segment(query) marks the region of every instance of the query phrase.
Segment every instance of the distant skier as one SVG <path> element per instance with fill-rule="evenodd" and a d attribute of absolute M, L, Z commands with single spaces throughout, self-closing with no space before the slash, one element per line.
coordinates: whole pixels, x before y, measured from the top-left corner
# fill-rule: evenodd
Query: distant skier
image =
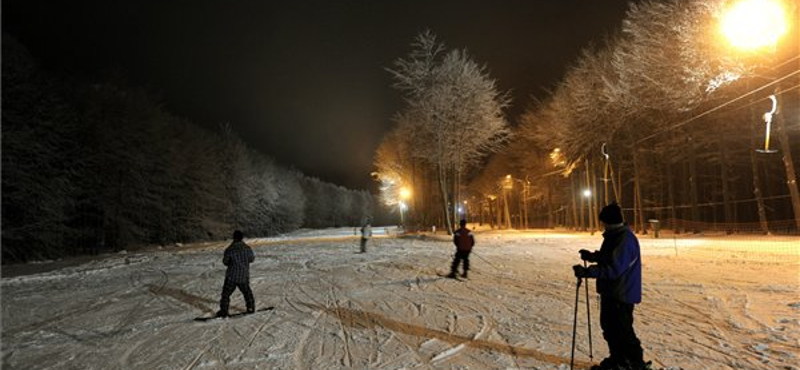
<path fill-rule="evenodd" d="M 365 253 L 366 251 L 366 246 L 368 241 L 372 236 L 372 229 L 370 224 L 370 220 L 368 217 L 365 223 L 361 228 L 360 252 L 361 253 Z"/>
<path fill-rule="evenodd" d="M 474 237 L 470 230 L 466 228 L 467 221 L 463 219 L 460 222 L 460 228 L 455 231 L 454 234 L 453 241 L 456 247 L 456 252 L 451 267 L 451 273 L 446 277 L 455 278 L 460 261 L 463 261 L 463 272 L 460 276 L 467 279 L 469 267 L 469 257 L 471 250 L 475 243 Z"/>
<path fill-rule="evenodd" d="M 233 242 L 224 250 L 223 264 L 227 266 L 226 274 L 220 302 L 220 309 L 215 315 L 219 317 L 227 317 L 229 314 L 229 307 L 230 297 L 236 288 L 240 290 L 244 296 L 246 304 L 247 313 L 251 313 L 255 312 L 255 302 L 253 294 L 249 284 L 249 264 L 253 262 L 255 257 L 253 250 L 248 245 L 243 242 L 243 233 L 237 229 L 233 234 Z"/>
<path fill-rule="evenodd" d="M 643 350 L 633 328 L 633 319 L 634 304 L 641 303 L 641 263 L 639 241 L 623 220 L 621 209 L 615 202 L 603 208 L 599 214 L 599 219 L 605 226 L 604 239 L 599 251 L 591 252 L 587 250 L 579 251 L 582 260 L 597 263 L 586 268 L 580 265 L 573 265 L 575 276 L 579 278 L 597 278 L 596 288 L 601 298 L 600 322 L 604 338 L 608 345 L 610 356 L 602 361 L 600 365 L 593 366 L 591 370 L 632 370 L 649 369 L 649 363 L 643 363 Z"/>

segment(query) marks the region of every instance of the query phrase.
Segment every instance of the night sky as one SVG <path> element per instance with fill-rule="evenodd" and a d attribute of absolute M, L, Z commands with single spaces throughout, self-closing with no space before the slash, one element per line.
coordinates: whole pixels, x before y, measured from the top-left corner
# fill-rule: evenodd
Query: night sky
<path fill-rule="evenodd" d="M 382 137 L 393 125 L 392 118 L 402 107 L 401 95 L 391 87 L 392 79 L 386 69 L 398 58 L 407 56 L 414 36 L 428 28 L 449 48 L 466 48 L 475 61 L 485 65 L 502 90 L 512 90 L 513 104 L 507 115 L 512 124 L 533 97 L 544 97 L 587 45 L 598 42 L 619 28 L 628 0 L 413 1 L 409 0 L 337 1 L 213 1 L 77 0 L 65 1 L 7 0 L 2 2 L 3 29 L 24 44 L 46 69 L 72 76 L 95 78 L 115 70 L 135 86 L 145 87 L 160 99 L 168 111 L 209 128 L 228 121 L 249 144 L 286 166 L 295 167 L 307 174 L 351 188 L 371 189 L 372 156 Z"/>

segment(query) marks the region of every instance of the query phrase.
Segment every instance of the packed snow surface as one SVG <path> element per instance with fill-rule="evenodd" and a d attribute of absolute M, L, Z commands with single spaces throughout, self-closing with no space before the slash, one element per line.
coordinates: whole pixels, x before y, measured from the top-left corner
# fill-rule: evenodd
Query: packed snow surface
<path fill-rule="evenodd" d="M 511 232 L 478 231 L 468 281 L 439 277 L 448 271 L 454 248 L 445 235 L 394 237 L 392 230 L 377 229 L 366 254 L 358 254 L 358 239 L 353 228 L 306 232 L 282 238 L 245 240 L 254 247 L 257 257 L 251 268 L 251 284 L 259 307 L 275 306 L 274 310 L 231 319 L 197 322 L 192 319 L 216 312 L 225 270 L 221 262 L 225 242 L 187 245 L 143 252 L 119 254 L 74 266 L 2 279 L 2 369 L 9 369 L 422 369 L 569 369 L 576 287 L 571 267 L 578 262 L 578 249 L 599 249 L 601 235 L 547 231 Z M 709 369 L 798 369 L 800 355 L 800 238 L 685 237 L 680 239 L 642 237 L 644 295 L 635 312 L 635 327 L 648 359 L 658 368 Z M 586 367 L 590 362 L 586 294 L 582 285 L 579 291 L 576 364 Z M 593 364 L 608 355 L 599 325 L 599 303 L 591 281 L 590 299 Z M 244 302 L 238 290 L 232 298 L 232 313 L 244 310 Z"/>

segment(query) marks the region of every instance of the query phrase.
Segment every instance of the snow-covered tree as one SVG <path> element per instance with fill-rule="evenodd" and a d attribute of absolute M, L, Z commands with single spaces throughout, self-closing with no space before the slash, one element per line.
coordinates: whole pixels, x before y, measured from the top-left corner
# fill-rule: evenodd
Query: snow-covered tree
<path fill-rule="evenodd" d="M 509 101 L 506 95 L 498 91 L 494 80 L 489 77 L 485 67 L 478 65 L 462 50 L 446 51 L 443 45 L 438 43 L 433 33 L 425 32 L 418 36 L 411 52 L 407 58 L 397 60 L 391 72 L 395 78 L 395 87 L 405 93 L 407 106 L 398 119 L 399 125 L 409 125 L 404 131 L 410 134 L 408 140 L 414 156 L 421 159 L 435 170 L 442 209 L 448 231 L 452 229 L 449 204 L 455 206 L 461 182 L 460 178 L 469 168 L 488 154 L 498 150 L 508 134 L 507 124 L 503 115 L 503 109 Z"/>

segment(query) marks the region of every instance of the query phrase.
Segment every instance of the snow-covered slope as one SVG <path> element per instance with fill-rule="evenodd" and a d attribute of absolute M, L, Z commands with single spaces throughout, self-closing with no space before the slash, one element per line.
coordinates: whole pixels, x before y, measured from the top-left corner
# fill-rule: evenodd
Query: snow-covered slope
<path fill-rule="evenodd" d="M 266 240 L 250 240 L 256 251 L 251 282 L 259 307 L 276 306 L 275 310 L 234 319 L 194 322 L 195 317 L 215 312 L 225 271 L 221 261 L 222 243 L 123 255 L 40 274 L 2 279 L 2 369 L 532 369 L 568 369 L 576 284 L 570 266 L 578 262 L 577 249 L 598 249 L 602 237 L 548 232 L 478 233 L 469 281 L 455 281 L 437 276 L 448 271 L 453 248 L 449 242 L 434 239 L 377 237 L 370 241 L 368 253 L 358 255 L 358 241 L 350 229 L 335 232 L 336 238 L 309 230 L 302 240 L 296 236 Z M 673 239 L 643 239 L 644 302 L 636 308 L 636 328 L 647 357 L 658 367 L 680 366 L 685 369 L 796 369 L 800 359 L 800 298 L 798 240 L 787 240 L 789 253 L 762 259 L 716 252 L 743 249 L 756 256 L 749 241 L 681 240 L 680 249 Z M 585 294 L 581 287 L 576 362 L 584 365 L 589 363 Z M 599 306 L 593 293 L 591 303 L 594 364 L 607 355 L 598 320 Z M 235 292 L 231 311 L 244 310 L 243 297 Z"/>

